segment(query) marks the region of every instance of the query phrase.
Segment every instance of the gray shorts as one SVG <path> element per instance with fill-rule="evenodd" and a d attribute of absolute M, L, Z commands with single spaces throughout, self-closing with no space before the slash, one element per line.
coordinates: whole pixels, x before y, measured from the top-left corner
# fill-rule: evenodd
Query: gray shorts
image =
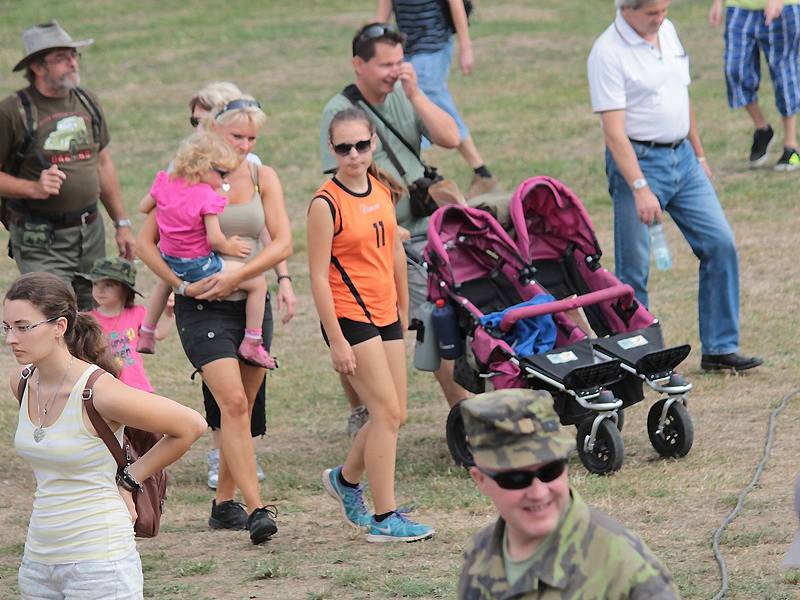
<path fill-rule="evenodd" d="M 18 574 L 18 581 L 22 600 L 138 600 L 143 598 L 143 580 L 141 560 L 138 551 L 134 550 L 121 559 L 112 561 L 85 561 L 53 565 L 32 561 L 23 557 Z"/>
<path fill-rule="evenodd" d="M 409 258 L 407 253 L 407 271 L 409 302 L 409 318 L 412 319 L 416 318 L 418 309 L 427 299 L 428 278 L 426 269 L 416 261 Z M 412 241 L 406 242 L 406 248 L 411 250 L 413 254 L 421 258 L 424 249 L 427 243 L 427 238 L 419 239 L 416 238 Z"/>
<path fill-rule="evenodd" d="M 10 232 L 10 244 L 16 263 L 21 274 L 37 271 L 44 271 L 53 273 L 72 286 L 76 294 L 79 310 L 86 311 L 92 308 L 91 282 L 81 277 L 76 277 L 76 273 L 88 273 L 95 260 L 105 256 L 105 233 L 103 219 L 99 217 L 87 225 L 54 229 L 49 242 L 33 246 L 23 243 L 23 228 L 12 224 Z"/>

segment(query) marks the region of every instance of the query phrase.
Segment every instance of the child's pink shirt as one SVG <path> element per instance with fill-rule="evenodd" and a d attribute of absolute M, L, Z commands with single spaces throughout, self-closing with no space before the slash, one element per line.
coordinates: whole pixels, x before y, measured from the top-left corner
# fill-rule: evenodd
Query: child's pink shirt
<path fill-rule="evenodd" d="M 136 350 L 139 329 L 144 320 L 146 310 L 144 306 L 135 305 L 126 308 L 117 316 L 105 316 L 96 309 L 89 312 L 97 320 L 106 336 L 111 351 L 120 370 L 119 379 L 128 385 L 151 393 L 153 389 L 145 372 L 141 355 Z"/>
<path fill-rule="evenodd" d="M 151 187 L 150 194 L 155 200 L 157 208 L 156 215 L 160 238 L 159 245 L 161 252 L 167 255 L 182 258 L 197 258 L 209 255 L 212 249 L 208 241 L 203 217 L 208 214 L 219 215 L 227 204 L 227 199 L 216 193 L 210 185 L 203 183 L 189 184 L 182 178 L 170 179 L 170 174 L 159 170 Z"/>

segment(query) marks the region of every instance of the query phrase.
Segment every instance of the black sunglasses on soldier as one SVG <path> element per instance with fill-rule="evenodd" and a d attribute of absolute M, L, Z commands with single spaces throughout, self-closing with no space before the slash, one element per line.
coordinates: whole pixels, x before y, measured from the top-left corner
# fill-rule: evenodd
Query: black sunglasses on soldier
<path fill-rule="evenodd" d="M 500 488 L 508 490 L 518 490 L 525 489 L 531 485 L 534 479 L 538 479 L 544 483 L 552 482 L 563 474 L 566 468 L 567 463 L 566 459 L 560 459 L 546 464 L 538 469 L 532 470 L 514 470 L 498 472 L 488 472 L 482 469 L 479 469 L 483 474 L 495 481 Z"/>

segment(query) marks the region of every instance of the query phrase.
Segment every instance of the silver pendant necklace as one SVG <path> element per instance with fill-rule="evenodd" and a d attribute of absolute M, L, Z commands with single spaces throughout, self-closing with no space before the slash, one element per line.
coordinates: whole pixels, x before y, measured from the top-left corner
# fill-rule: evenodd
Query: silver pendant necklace
<path fill-rule="evenodd" d="M 37 410 L 39 425 L 34 429 L 33 434 L 34 441 L 39 444 L 46 435 L 46 431 L 43 426 L 43 422 L 44 418 L 48 413 L 49 408 L 51 408 L 56 398 L 58 393 L 63 386 L 75 358 L 71 356 L 60 382 L 56 387 L 49 401 L 44 404 L 43 411 L 40 402 L 41 397 L 40 388 L 40 370 L 37 374 L 36 384 Z"/>

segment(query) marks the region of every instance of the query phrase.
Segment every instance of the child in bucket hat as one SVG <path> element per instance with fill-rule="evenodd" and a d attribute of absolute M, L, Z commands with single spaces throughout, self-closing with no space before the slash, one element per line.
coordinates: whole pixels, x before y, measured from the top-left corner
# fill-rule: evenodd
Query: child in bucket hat
<path fill-rule="evenodd" d="M 136 350 L 139 329 L 143 321 L 146 310 L 144 306 L 135 304 L 135 295 L 142 295 L 135 289 L 136 277 L 136 269 L 133 263 L 121 257 L 107 257 L 96 260 L 88 273 L 81 273 L 77 275 L 92 282 L 92 296 L 97 306 L 89 313 L 97 320 L 106 336 L 110 350 L 120 369 L 119 379 L 128 385 L 150 392 L 154 391 L 146 374 L 141 356 Z M 169 333 L 169 325 L 159 329 L 156 334 L 161 340 Z"/>

